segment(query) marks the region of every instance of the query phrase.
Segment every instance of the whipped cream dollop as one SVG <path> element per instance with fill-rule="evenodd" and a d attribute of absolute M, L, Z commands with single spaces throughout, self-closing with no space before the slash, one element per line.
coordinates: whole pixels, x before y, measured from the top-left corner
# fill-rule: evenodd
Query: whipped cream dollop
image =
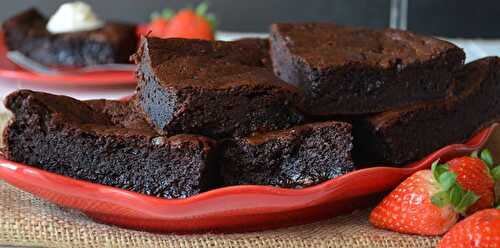
<path fill-rule="evenodd" d="M 83 2 L 77 1 L 75 2 L 65 3 L 61 5 L 57 11 L 51 17 L 47 24 L 47 28 L 49 32 L 54 33 L 64 33 L 71 32 L 88 31 L 97 29 L 101 28 L 105 24 L 95 14 L 90 6 Z"/>

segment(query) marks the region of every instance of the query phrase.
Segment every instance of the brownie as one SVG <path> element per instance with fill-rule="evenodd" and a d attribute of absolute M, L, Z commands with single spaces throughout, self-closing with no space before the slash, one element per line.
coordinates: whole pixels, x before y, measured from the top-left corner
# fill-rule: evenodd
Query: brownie
<path fill-rule="evenodd" d="M 260 185 L 270 185 L 291 188 L 301 188 L 320 183 L 352 171 L 354 167 L 351 157 L 352 142 L 351 125 L 347 123 L 331 121 L 327 122 L 307 124 L 285 130 L 256 134 L 250 137 L 223 141 L 221 147 L 220 164 L 225 185 L 255 184 Z"/>
<path fill-rule="evenodd" d="M 96 30 L 55 34 L 50 33 L 46 28 L 48 19 L 34 9 L 29 9 L 5 21 L 2 26 L 4 37 L 8 50 L 16 50 L 33 60 L 48 66 L 79 67 L 103 64 L 124 63 L 129 63 L 129 58 L 135 51 L 137 47 L 138 39 L 135 26 L 127 24 L 107 22 L 102 28 Z"/>
<path fill-rule="evenodd" d="M 410 107 L 385 112 L 365 117 L 354 123 L 354 153 L 357 161 L 368 164 L 381 163 L 399 165 L 419 159 L 432 152 L 447 145 L 463 142 L 469 138 L 477 131 L 498 120 L 500 116 L 500 59 L 496 57 L 489 57 L 469 63 L 455 75 L 456 85 L 456 96 L 441 100 L 420 104 Z"/>
<path fill-rule="evenodd" d="M 116 187 L 149 195 L 170 198 L 182 198 L 197 194 L 212 187 L 218 172 L 215 163 L 215 142 L 205 137 L 192 135 L 178 135 L 170 137 L 158 135 L 143 119 L 137 118 L 129 102 L 103 100 L 83 102 L 64 96 L 60 96 L 26 90 L 11 93 L 6 100 L 6 107 L 14 113 L 14 119 L 4 131 L 4 140 L 6 144 L 6 157 L 10 160 L 34 166 L 55 173 L 100 184 Z"/>
<path fill-rule="evenodd" d="M 376 30 L 353 27 L 344 27 L 329 23 L 302 23 L 288 24 L 272 24 L 270 37 L 271 55 L 276 74 L 283 80 L 300 88 L 305 94 L 305 110 L 311 115 L 344 115 L 374 113 L 448 96 L 453 73 L 462 66 L 465 56 L 463 51 L 451 43 L 434 38 L 422 36 L 409 32 L 390 29 Z"/>
<path fill-rule="evenodd" d="M 138 80 L 137 95 L 138 106 L 144 111 L 150 123 L 155 126 L 157 131 L 164 134 L 187 133 L 201 134 L 214 138 L 243 137 L 255 132 L 261 132 L 286 128 L 302 122 L 303 116 L 296 111 L 294 106 L 300 103 L 301 97 L 297 89 L 277 78 L 266 64 L 267 54 L 267 43 L 254 39 L 229 42 L 182 39 L 162 39 L 147 37 L 142 39 L 140 47 L 134 58 L 138 66 L 137 76 Z"/>

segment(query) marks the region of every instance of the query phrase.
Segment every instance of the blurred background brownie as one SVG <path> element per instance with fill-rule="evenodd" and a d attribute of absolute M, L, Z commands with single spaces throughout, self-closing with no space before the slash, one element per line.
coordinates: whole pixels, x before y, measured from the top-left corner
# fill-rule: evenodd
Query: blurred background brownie
<path fill-rule="evenodd" d="M 50 66 L 61 66 L 78 67 L 105 64 L 129 63 L 129 57 L 136 51 L 138 38 L 135 25 L 121 23 L 107 22 L 100 28 L 93 30 L 73 32 L 52 33 L 47 30 L 47 25 L 48 19 L 34 9 L 30 9 L 16 15 L 5 21 L 2 25 L 2 29 L 4 33 L 5 44 L 10 51 L 19 51 L 24 55 L 40 63 Z"/>

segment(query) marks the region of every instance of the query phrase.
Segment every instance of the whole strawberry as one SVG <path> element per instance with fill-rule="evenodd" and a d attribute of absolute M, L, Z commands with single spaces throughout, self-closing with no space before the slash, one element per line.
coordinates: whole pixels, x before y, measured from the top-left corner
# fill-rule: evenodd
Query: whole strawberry
<path fill-rule="evenodd" d="M 475 213 L 453 227 L 443 238 L 438 244 L 438 248 L 454 248 L 465 247 L 469 248 L 478 247 L 484 248 L 491 247 L 500 247 L 500 210 L 496 209 L 487 209 Z"/>
<path fill-rule="evenodd" d="M 447 162 L 448 166 L 448 170 L 456 174 L 458 178 L 456 178 L 458 185 L 465 189 L 473 192 L 480 197 L 478 201 L 471 206 L 467 211 L 467 214 L 471 214 L 479 210 L 485 209 L 493 207 L 495 200 L 494 188 L 495 186 L 495 181 L 493 177 L 490 173 L 490 169 L 493 169 L 493 160 L 489 151 L 487 150 L 483 150 L 478 158 L 478 153 L 474 153 L 469 157 L 462 157 L 453 159 Z"/>
<path fill-rule="evenodd" d="M 445 164 L 433 163 L 431 171 L 427 170 L 417 172 L 406 180 L 385 198 L 372 212 L 370 216 L 370 222 L 377 227 L 405 233 L 429 235 L 437 235 L 445 233 L 457 220 L 460 214 L 464 215 L 483 209 L 492 207 L 495 201 L 494 187 L 496 182 L 500 177 L 500 166 L 493 167 L 493 160 L 489 151 L 484 149 L 479 155 L 476 151 L 469 157 L 462 157 L 451 160 Z"/>
<path fill-rule="evenodd" d="M 202 3 L 197 7 L 195 11 L 188 9 L 182 9 L 175 15 L 171 18 L 167 27 L 165 31 L 164 38 L 184 38 L 195 39 L 214 40 L 214 35 L 215 17 L 211 14 L 207 14 L 208 5 L 206 3 Z"/>
<path fill-rule="evenodd" d="M 371 213 L 369 220 L 376 227 L 404 233 L 426 235 L 439 235 L 445 233 L 457 222 L 459 215 L 449 203 L 442 206 L 438 206 L 431 202 L 432 197 L 442 191 L 442 187 L 435 179 L 431 170 L 423 170 L 415 173 L 408 178 L 386 197 L 383 200 Z"/>

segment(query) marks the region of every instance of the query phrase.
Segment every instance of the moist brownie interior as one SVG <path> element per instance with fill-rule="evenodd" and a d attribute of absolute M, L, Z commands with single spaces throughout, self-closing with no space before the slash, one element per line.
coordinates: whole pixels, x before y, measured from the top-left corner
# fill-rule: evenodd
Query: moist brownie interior
<path fill-rule="evenodd" d="M 390 29 L 378 30 L 338 26 L 331 23 L 301 23 L 289 24 L 272 24 L 270 40 L 272 60 L 276 74 L 283 80 L 300 88 L 305 94 L 305 112 L 314 115 L 339 115 L 375 113 L 420 102 L 447 97 L 452 80 L 452 74 L 463 65 L 465 56 L 463 51 L 451 43 L 433 38 L 421 36 L 409 32 Z"/>
<path fill-rule="evenodd" d="M 404 164 L 423 157 L 435 150 L 450 144 L 460 143 L 471 137 L 478 130 L 500 119 L 500 59 L 496 57 L 488 57 L 467 64 L 455 77 L 456 85 L 456 96 L 445 99 L 373 115 L 354 122 L 354 147 L 357 162 L 365 164 L 387 163 L 392 164 Z"/>
<path fill-rule="evenodd" d="M 209 189 L 216 183 L 218 170 L 215 163 L 215 142 L 205 137 L 185 134 L 168 137 L 159 135 L 140 119 L 129 117 L 137 114 L 131 112 L 130 102 L 100 100 L 96 101 L 82 102 L 72 98 L 25 90 L 21 90 L 8 96 L 6 103 L 7 108 L 14 113 L 14 121 L 4 130 L 4 140 L 6 144 L 6 157 L 11 160 L 34 166 L 63 175 L 159 197 L 174 198 L 187 197 Z"/>
<path fill-rule="evenodd" d="M 4 37 L 8 50 L 16 50 L 22 53 L 26 56 L 40 63 L 50 66 L 67 66 L 74 67 L 89 66 L 101 64 L 124 63 L 129 63 L 129 57 L 136 51 L 138 40 L 135 25 L 108 22 L 101 28 L 96 30 L 79 32 L 55 34 L 50 33 L 46 28 L 47 18 L 34 9 L 30 9 L 19 14 L 5 21 L 2 26 Z"/>
<path fill-rule="evenodd" d="M 222 152 L 220 164 L 225 185 L 255 184 L 260 185 L 270 185 L 291 188 L 300 188 L 314 185 L 347 173 L 355 169 L 351 157 L 352 144 L 351 125 L 347 123 L 333 122 L 314 123 L 298 126 L 285 130 L 256 134 L 252 136 L 223 142 L 221 150 Z"/>
<path fill-rule="evenodd" d="M 142 43 L 135 59 L 138 66 L 138 85 L 137 89 L 138 103 L 152 125 L 161 133 L 192 133 L 205 135 L 214 138 L 241 137 L 254 132 L 262 132 L 286 128 L 302 122 L 303 118 L 294 108 L 301 99 L 299 92 L 273 75 L 267 64 L 268 55 L 262 51 L 267 48 L 266 43 L 258 39 L 229 42 L 180 39 L 162 39 L 146 37 L 142 39 Z"/>

